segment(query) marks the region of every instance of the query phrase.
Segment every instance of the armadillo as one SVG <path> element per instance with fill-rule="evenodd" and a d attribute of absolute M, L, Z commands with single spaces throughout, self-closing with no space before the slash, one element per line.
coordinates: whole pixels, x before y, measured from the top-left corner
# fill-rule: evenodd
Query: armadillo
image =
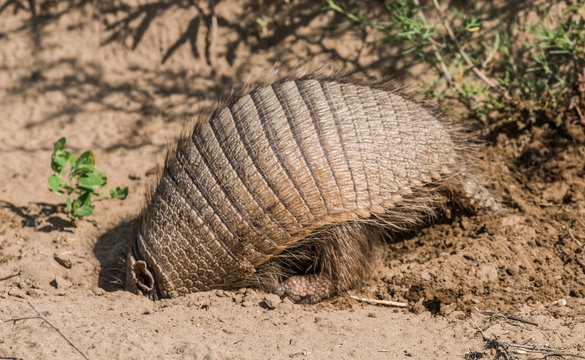
<path fill-rule="evenodd" d="M 432 215 L 448 194 L 457 194 L 496 205 L 467 169 L 466 138 L 427 108 L 404 98 L 383 85 L 368 85 L 353 81 L 306 77 L 284 80 L 262 86 L 216 109 L 207 119 L 196 124 L 191 136 L 181 139 L 167 160 L 157 187 L 142 216 L 127 260 L 127 289 L 155 299 L 214 289 L 232 289 L 240 287 L 260 287 L 300 302 L 314 303 L 360 284 L 370 273 L 376 246 L 389 233 L 413 228 Z"/>

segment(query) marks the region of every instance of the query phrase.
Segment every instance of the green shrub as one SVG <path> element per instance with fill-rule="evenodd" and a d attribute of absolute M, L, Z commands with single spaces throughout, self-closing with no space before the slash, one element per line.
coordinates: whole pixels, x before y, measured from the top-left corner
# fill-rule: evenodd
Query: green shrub
<path fill-rule="evenodd" d="M 74 221 L 82 217 L 92 215 L 94 207 L 92 200 L 100 201 L 108 198 L 102 190 L 107 185 L 107 177 L 100 171 L 95 168 L 95 158 L 91 150 L 85 151 L 78 157 L 69 152 L 64 150 L 66 143 L 66 138 L 62 137 L 54 145 L 54 150 L 51 159 L 51 167 L 54 172 L 48 179 L 51 191 L 61 194 L 67 194 L 66 206 L 69 213 Z M 128 196 L 128 187 L 117 187 L 114 189 L 109 189 L 109 198 L 115 198 L 123 200 Z"/>
<path fill-rule="evenodd" d="M 585 125 L 584 109 L 585 73 L 585 2 L 565 8 L 562 16 L 548 20 L 548 14 L 544 10 L 536 26 L 514 23 L 511 30 L 502 24 L 495 29 L 483 29 L 484 20 L 476 14 L 461 12 L 453 7 L 444 12 L 437 0 L 432 0 L 432 5 L 424 7 L 414 0 L 378 1 L 366 2 L 369 8 L 367 12 L 377 14 L 370 18 L 359 9 L 364 3 L 326 0 L 326 9 L 342 14 L 351 24 L 373 29 L 380 33 L 376 46 L 386 43 L 398 47 L 407 67 L 423 62 L 434 71 L 434 78 L 427 86 L 427 96 L 438 99 L 442 105 L 466 118 L 481 119 L 486 125 L 516 122 L 519 129 L 535 123 L 550 123 L 559 127 L 575 121 Z M 512 43 L 510 32 L 515 29 L 526 34 L 528 39 L 522 44 Z M 434 10 L 437 21 L 429 22 L 424 14 Z"/>

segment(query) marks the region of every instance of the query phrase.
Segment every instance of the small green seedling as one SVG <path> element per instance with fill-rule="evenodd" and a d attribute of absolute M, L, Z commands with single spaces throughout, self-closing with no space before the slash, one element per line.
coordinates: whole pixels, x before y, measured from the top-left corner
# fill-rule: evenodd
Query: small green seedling
<path fill-rule="evenodd" d="M 82 217 L 92 215 L 94 207 L 92 200 L 100 201 L 108 198 L 105 194 L 103 190 L 107 183 L 107 177 L 100 171 L 95 168 L 95 160 L 92 150 L 84 151 L 77 159 L 72 153 L 64 150 L 66 143 L 66 138 L 62 136 L 54 145 L 54 150 L 51 159 L 51 167 L 54 172 L 48 179 L 51 190 L 56 193 L 68 195 L 66 201 L 67 209 L 74 221 Z M 123 200 L 128 196 L 128 187 L 117 187 L 109 190 L 109 199 L 117 198 Z"/>

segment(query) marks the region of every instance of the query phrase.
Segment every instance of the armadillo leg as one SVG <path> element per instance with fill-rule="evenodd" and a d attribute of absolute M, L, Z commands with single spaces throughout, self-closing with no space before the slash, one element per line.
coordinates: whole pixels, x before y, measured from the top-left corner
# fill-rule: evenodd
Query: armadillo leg
<path fill-rule="evenodd" d="M 325 227 L 301 243 L 299 247 L 291 250 L 289 255 L 294 258 L 310 258 L 308 269 L 303 269 L 304 275 L 293 275 L 276 286 L 275 293 L 283 297 L 290 297 L 294 302 L 307 303 L 315 303 L 360 284 L 369 274 L 375 262 L 378 246 L 381 242 L 381 234 L 378 227 L 358 222 L 349 222 Z"/>
<path fill-rule="evenodd" d="M 305 275 L 301 276 L 292 276 L 278 285 L 274 292 L 281 297 L 287 297 L 297 303 L 306 303 L 310 304 L 319 302 L 334 295 L 337 291 L 336 287 L 332 279 L 326 276 L 318 275 Z"/>

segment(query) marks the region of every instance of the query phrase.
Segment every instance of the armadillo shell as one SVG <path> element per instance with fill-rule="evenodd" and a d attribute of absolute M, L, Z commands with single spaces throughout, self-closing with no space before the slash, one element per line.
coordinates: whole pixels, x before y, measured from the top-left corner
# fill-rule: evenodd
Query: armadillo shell
<path fill-rule="evenodd" d="M 453 141 L 444 125 L 420 106 L 389 91 L 372 87 L 325 80 L 302 79 L 293 81 L 284 81 L 258 88 L 224 108 L 217 109 L 210 120 L 196 126 L 192 136 L 179 142 L 175 156 L 168 160 L 163 174 L 143 217 L 131 255 L 133 263 L 143 259 L 155 280 L 142 285 L 144 291 L 156 291 L 159 296 L 172 296 L 216 288 L 226 288 L 249 284 L 257 268 L 324 225 L 345 222 L 385 212 L 424 184 L 450 174 L 458 161 Z"/>

